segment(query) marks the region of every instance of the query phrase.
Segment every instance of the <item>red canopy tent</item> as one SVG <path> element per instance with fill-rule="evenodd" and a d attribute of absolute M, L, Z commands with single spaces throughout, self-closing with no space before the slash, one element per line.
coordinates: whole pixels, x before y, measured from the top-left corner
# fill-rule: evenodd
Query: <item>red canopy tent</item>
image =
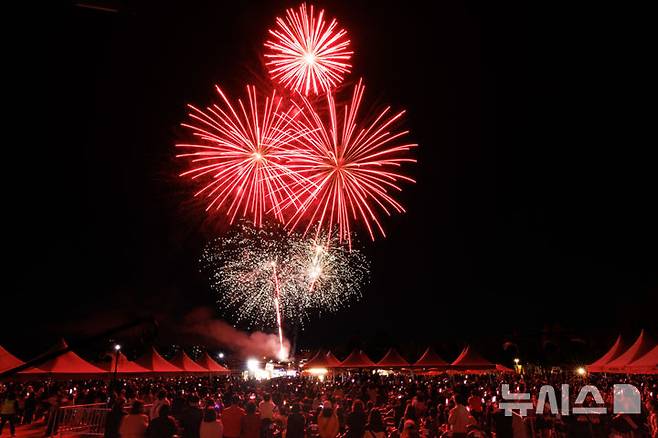
<path fill-rule="evenodd" d="M 139 365 L 154 373 L 183 373 L 183 370 L 173 365 L 167 361 L 152 347 L 150 350 L 145 353 L 142 357 L 134 362 Z"/>
<path fill-rule="evenodd" d="M 645 333 L 643 329 L 635 342 L 622 354 L 603 367 L 603 372 L 616 373 L 626 373 L 631 371 L 629 365 L 633 362 L 641 358 L 655 346 L 653 342 Z"/>
<path fill-rule="evenodd" d="M 377 364 L 378 367 L 388 368 L 392 368 L 409 367 L 410 363 L 399 354 L 394 348 L 390 348 L 384 356 Z"/>
<path fill-rule="evenodd" d="M 335 357 L 331 351 L 324 352 L 323 350 L 319 350 L 311 359 L 304 364 L 304 369 L 319 368 L 336 368 L 341 366 L 341 362 Z"/>
<path fill-rule="evenodd" d="M 496 368 L 495 364 L 485 359 L 469 346 L 466 346 L 458 357 L 450 366 L 457 370 L 492 370 Z"/>
<path fill-rule="evenodd" d="M 361 350 L 355 349 L 346 359 L 341 362 L 340 367 L 343 368 L 370 368 L 376 366 L 374 362 Z"/>
<path fill-rule="evenodd" d="M 31 367 L 18 374 L 48 374 L 56 376 L 71 376 L 106 375 L 107 371 L 92 364 L 84 360 L 71 350 L 45 362 L 40 364 L 38 368 Z M 64 350 L 68 348 L 67 343 L 62 339 L 59 343 L 49 350 L 49 352 Z"/>
<path fill-rule="evenodd" d="M 516 372 L 512 369 L 504 366 L 500 364 L 496 364 L 495 366 L 495 370 L 500 373 L 507 374 L 512 374 Z"/>
<path fill-rule="evenodd" d="M 444 360 L 430 347 L 428 347 L 418 360 L 414 363 L 413 367 L 432 368 L 447 368 L 449 364 Z"/>
<path fill-rule="evenodd" d="M 182 349 L 171 359 L 170 363 L 188 373 L 209 373 L 208 369 L 203 367 L 197 363 L 192 360 Z"/>
<path fill-rule="evenodd" d="M 658 374 L 658 344 L 655 347 L 640 358 L 633 362 L 629 366 L 631 372 L 639 374 Z"/>
<path fill-rule="evenodd" d="M 206 351 L 197 362 L 199 365 L 208 370 L 209 373 L 218 374 L 226 374 L 231 373 L 229 369 L 221 365 L 211 358 L 209 354 Z"/>
<path fill-rule="evenodd" d="M 610 362 L 616 359 L 626 350 L 626 346 L 620 334 L 613 345 L 608 352 L 588 366 L 587 368 L 589 372 L 603 372 L 606 365 Z"/>
<path fill-rule="evenodd" d="M 24 364 L 25 363 L 10 353 L 0 345 L 0 373 L 13 369 Z"/>
<path fill-rule="evenodd" d="M 118 354 L 113 354 L 112 362 L 104 366 L 108 372 L 113 373 L 116 371 L 119 374 L 135 374 L 146 373 L 150 372 L 148 369 L 132 361 L 129 361 L 124 354 L 119 352 Z"/>

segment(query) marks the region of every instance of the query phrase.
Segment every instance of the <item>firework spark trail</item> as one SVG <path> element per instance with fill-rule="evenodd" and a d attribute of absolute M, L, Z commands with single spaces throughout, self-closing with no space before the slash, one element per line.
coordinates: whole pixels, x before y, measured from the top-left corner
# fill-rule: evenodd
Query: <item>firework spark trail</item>
<path fill-rule="evenodd" d="M 298 10 L 287 9 L 285 19 L 276 18 L 276 28 L 268 30 L 272 38 L 264 44 L 269 50 L 264 56 L 269 60 L 267 64 L 271 77 L 289 89 L 306 95 L 313 94 L 317 95 L 331 90 L 342 82 L 344 75 L 350 72 L 351 66 L 349 61 L 353 52 L 349 50 L 350 41 L 346 38 L 347 32 L 342 29 L 338 30 L 338 23 L 334 18 L 328 25 L 322 9 L 316 16 L 312 4 L 309 9 L 303 3 Z"/>
<path fill-rule="evenodd" d="M 276 269 L 276 263 L 274 260 L 272 263 L 272 271 L 274 286 L 275 293 L 274 302 L 276 313 L 279 341 L 280 350 L 279 351 L 279 357 L 283 358 L 284 353 L 283 336 L 282 320 L 281 316 L 280 301 L 280 287 Z"/>
<path fill-rule="evenodd" d="M 290 113 L 297 110 L 293 108 L 285 109 L 281 99 L 273 92 L 260 106 L 255 87 L 247 86 L 247 104 L 238 98 L 236 108 L 221 89 L 216 87 L 222 103 L 209 106 L 205 110 L 189 105 L 191 122 L 181 125 L 190 130 L 199 143 L 175 145 L 189 151 L 176 157 L 189 159 L 190 169 L 180 175 L 204 181 L 195 196 L 205 196 L 209 201 L 206 211 L 213 208 L 217 210 L 224 209 L 232 224 L 239 217 L 251 216 L 254 226 L 262 225 L 265 215 L 270 212 L 280 221 L 284 220 L 280 206 L 282 202 L 297 204 L 296 194 L 290 188 L 296 184 L 304 184 L 301 177 L 286 166 L 298 153 L 288 146 L 306 133 L 298 127 L 293 128 L 289 122 L 296 117 Z"/>
<path fill-rule="evenodd" d="M 409 131 L 394 131 L 394 127 L 404 115 L 404 111 L 392 114 L 389 106 L 380 112 L 371 122 L 359 115 L 365 86 L 361 80 L 355 87 L 350 104 L 345 104 L 343 116 L 339 117 L 340 109 L 331 94 L 327 94 L 328 115 L 320 114 L 307 98 L 302 96 L 299 111 L 289 120 L 303 135 L 297 138 L 298 153 L 288 166 L 291 170 L 299 175 L 303 183 L 293 182 L 292 190 L 296 193 L 294 200 L 302 203 L 293 203 L 292 199 L 280 205 L 282 209 L 292 211 L 287 215 L 286 224 L 291 230 L 303 225 L 305 235 L 313 226 L 317 226 L 316 235 L 337 228 L 339 242 L 347 241 L 351 246 L 352 222 L 358 222 L 366 228 L 373 241 L 376 229 L 384 237 L 385 233 L 378 215 L 382 212 L 387 215 L 405 212 L 404 208 L 390 193 L 401 191 L 400 181 L 416 182 L 401 172 L 400 167 L 406 163 L 416 163 L 415 159 L 409 157 L 409 151 L 418 145 L 400 141 Z"/>
<path fill-rule="evenodd" d="M 336 311 L 348 305 L 360 296 L 361 288 L 367 283 L 369 263 L 362 253 L 355 248 L 351 249 L 324 235 L 320 236 L 321 241 L 303 237 L 298 233 L 289 234 L 285 230 L 266 224 L 261 230 L 240 223 L 234 230 L 210 243 L 205 249 L 202 258 L 202 263 L 209 275 L 212 288 L 217 292 L 219 304 L 227 311 L 233 313 L 237 322 L 247 322 L 251 325 L 281 327 L 285 320 L 302 323 L 312 315 Z M 318 258 L 317 247 L 322 247 L 322 255 Z"/>

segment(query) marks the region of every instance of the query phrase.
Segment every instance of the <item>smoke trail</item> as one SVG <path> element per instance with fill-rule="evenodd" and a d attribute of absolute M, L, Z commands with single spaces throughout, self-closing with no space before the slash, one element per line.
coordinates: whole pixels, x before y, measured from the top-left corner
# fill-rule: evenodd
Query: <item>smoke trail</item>
<path fill-rule="evenodd" d="M 221 320 L 214 319 L 212 310 L 208 308 L 199 308 L 192 311 L 185 316 L 179 329 L 181 333 L 192 334 L 201 337 L 206 344 L 211 347 L 221 347 L 228 348 L 244 356 L 262 356 L 279 357 L 279 337 L 275 334 L 269 334 L 258 331 L 250 333 L 244 332 Z M 290 342 L 284 338 L 284 352 L 286 358 L 290 350 Z"/>

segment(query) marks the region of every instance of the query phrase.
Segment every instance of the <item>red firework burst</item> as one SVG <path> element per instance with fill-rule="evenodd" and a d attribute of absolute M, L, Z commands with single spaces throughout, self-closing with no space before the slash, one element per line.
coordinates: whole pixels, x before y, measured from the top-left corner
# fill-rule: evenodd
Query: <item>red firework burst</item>
<path fill-rule="evenodd" d="M 272 93 L 271 97 L 266 97 L 262 106 L 258 104 L 255 87 L 247 86 L 248 101 L 237 99 L 237 110 L 220 88 L 216 87 L 222 102 L 208 107 L 204 110 L 188 104 L 191 123 L 181 124 L 190 130 L 200 143 L 175 145 L 190 151 L 176 156 L 189 159 L 191 169 L 179 175 L 203 181 L 202 187 L 194 196 L 204 196 L 210 201 L 206 209 L 225 209 L 231 223 L 239 216 L 251 215 L 255 226 L 261 226 L 265 214 L 272 212 L 276 218 L 283 221 L 281 203 L 285 200 L 288 205 L 295 202 L 295 195 L 289 187 L 299 184 L 298 177 L 285 166 L 297 152 L 286 147 L 298 137 L 306 133 L 302 130 L 293 131 L 289 122 L 292 118 L 287 110 L 282 109 L 282 99 Z"/>
<path fill-rule="evenodd" d="M 351 243 L 351 221 L 358 222 L 366 227 L 373 241 L 375 237 L 374 226 L 385 236 L 378 214 L 382 212 L 389 215 L 394 211 L 400 213 L 405 211 L 402 205 L 391 196 L 391 191 L 401 192 L 400 181 L 416 182 L 400 172 L 402 164 L 417 161 L 409 156 L 409 150 L 418 145 L 400 141 L 409 131 L 393 131 L 405 111 L 393 114 L 388 106 L 369 122 L 359 119 L 359 111 L 365 86 L 360 81 L 355 87 L 350 104 L 345 104 L 344 111 L 340 118 L 333 96 L 328 94 L 328 120 L 320 116 L 313 108 L 308 99 L 302 98 L 301 110 L 292 122 L 300 132 L 305 132 L 297 143 L 300 151 L 288 167 L 302 177 L 303 184 L 295 184 L 296 199 L 303 199 L 286 221 L 292 229 L 305 222 L 305 233 L 316 224 L 318 233 L 323 228 L 329 231 L 337 227 L 339 240 Z"/>
<path fill-rule="evenodd" d="M 287 9 L 285 19 L 277 18 L 275 30 L 268 30 L 273 39 L 266 42 L 265 46 L 271 50 L 264 55 L 268 60 L 267 64 L 271 77 L 287 88 L 305 95 L 327 92 L 342 82 L 343 78 L 351 69 L 349 61 L 353 52 L 349 50 L 350 41 L 346 38 L 347 32 L 342 29 L 338 30 L 338 23 L 334 18 L 328 25 L 324 18 L 324 9 L 315 16 L 313 5 L 308 8 L 303 3 L 298 10 Z"/>

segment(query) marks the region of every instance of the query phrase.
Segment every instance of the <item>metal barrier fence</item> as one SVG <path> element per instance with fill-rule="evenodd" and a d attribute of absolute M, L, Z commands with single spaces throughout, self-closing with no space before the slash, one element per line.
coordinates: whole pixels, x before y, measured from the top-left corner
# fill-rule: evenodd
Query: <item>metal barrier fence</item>
<path fill-rule="evenodd" d="M 48 419 L 46 431 L 46 436 L 54 436 L 59 435 L 61 438 L 64 434 L 77 435 L 103 436 L 104 432 L 107 415 L 110 410 L 105 403 L 64 406 L 59 407 Z"/>

